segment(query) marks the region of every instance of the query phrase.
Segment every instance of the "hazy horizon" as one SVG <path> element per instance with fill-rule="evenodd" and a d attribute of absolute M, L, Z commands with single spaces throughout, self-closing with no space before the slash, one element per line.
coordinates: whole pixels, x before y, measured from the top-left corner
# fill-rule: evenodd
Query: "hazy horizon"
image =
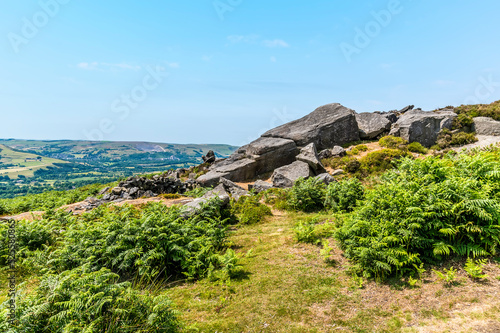
<path fill-rule="evenodd" d="M 0 106 L 3 126 L 0 136 L 40 140 L 78 140 L 101 139 L 105 141 L 187 142 L 228 144 L 240 146 L 256 138 L 266 130 L 308 114 L 321 105 L 338 102 L 358 112 L 385 111 L 402 108 L 410 104 L 429 110 L 450 105 L 492 102 L 499 99 L 500 73 L 497 56 L 500 50 L 496 34 L 500 27 L 496 14 L 500 8 L 500 3 L 489 0 L 477 4 L 464 1 L 443 1 L 431 4 L 419 1 L 403 0 L 345 2 L 320 0 L 314 3 L 277 1 L 264 3 L 220 0 L 200 3 L 151 1 L 144 3 L 111 0 L 104 3 L 96 1 L 43 0 L 1 3 L 0 15 L 1 54 L 0 59 Z"/>

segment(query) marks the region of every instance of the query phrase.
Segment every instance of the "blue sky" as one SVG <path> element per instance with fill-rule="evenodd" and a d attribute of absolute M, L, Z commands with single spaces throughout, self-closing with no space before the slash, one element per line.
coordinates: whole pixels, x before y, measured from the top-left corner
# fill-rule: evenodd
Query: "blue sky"
<path fill-rule="evenodd" d="M 412 104 L 430 110 L 435 108 L 472 102 L 488 103 L 500 99 L 500 71 L 499 60 L 500 2 L 491 0 L 475 1 L 456 0 L 432 1 L 419 0 L 317 1 L 200 0 L 196 1 L 65 0 L 21 1 L 7 0 L 0 3 L 0 138 L 129 140 L 183 143 L 224 143 L 241 145 L 255 138 L 268 129 L 307 114 L 322 104 L 338 102 L 359 112 L 396 109 Z"/>

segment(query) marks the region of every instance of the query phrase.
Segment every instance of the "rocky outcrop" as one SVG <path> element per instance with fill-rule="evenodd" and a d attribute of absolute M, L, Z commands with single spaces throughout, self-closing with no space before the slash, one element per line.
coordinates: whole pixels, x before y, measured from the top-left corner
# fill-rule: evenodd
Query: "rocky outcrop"
<path fill-rule="evenodd" d="M 361 139 L 373 139 L 385 133 L 389 133 L 392 123 L 385 114 L 378 113 L 361 113 L 356 115 L 356 119 L 359 129 L 359 134 Z"/>
<path fill-rule="evenodd" d="M 326 172 L 326 171 L 318 156 L 316 148 L 314 143 L 312 143 L 301 149 L 300 154 L 295 158 L 299 161 L 301 161 L 307 163 L 311 168 L 316 175 Z"/>
<path fill-rule="evenodd" d="M 296 161 L 291 164 L 281 167 L 275 170 L 271 178 L 274 187 L 285 188 L 292 187 L 296 180 L 300 178 L 308 178 L 313 176 L 310 166 L 306 163 L 301 161 Z"/>
<path fill-rule="evenodd" d="M 477 135 L 496 136 L 500 136 L 500 121 L 495 121 L 494 119 L 487 117 L 475 117 L 477 118 L 473 118 L 473 130 Z"/>
<path fill-rule="evenodd" d="M 203 156 L 202 157 L 203 162 L 209 164 L 214 163 L 216 159 L 216 155 L 215 155 L 214 151 L 210 150 L 206 153 L 208 154 Z"/>
<path fill-rule="evenodd" d="M 205 186 L 213 186 L 219 183 L 221 177 L 237 182 L 250 180 L 255 178 L 260 175 L 270 172 L 282 166 L 293 162 L 299 151 L 294 141 L 292 140 L 276 138 L 266 138 L 262 137 L 249 144 L 240 148 L 232 155 L 228 158 L 224 160 L 216 162 L 209 168 L 209 172 L 197 179 L 199 183 Z"/>
<path fill-rule="evenodd" d="M 404 113 L 394 125 L 390 133 L 392 135 L 401 137 L 409 142 L 420 142 L 424 147 L 429 147 L 435 144 L 440 131 L 444 129 L 451 129 L 453 120 L 457 116 L 452 110 L 446 110 L 434 112 L 427 112 L 417 109 Z"/>
<path fill-rule="evenodd" d="M 340 145 L 359 140 L 359 132 L 354 111 L 336 103 L 330 104 L 320 107 L 308 115 L 302 118 L 283 125 L 273 129 L 263 134 L 262 137 L 282 138 L 292 140 L 299 146 L 302 147 L 314 142 L 317 149 L 321 150 L 330 148 L 336 145 Z"/>
<path fill-rule="evenodd" d="M 153 197 L 159 194 L 183 193 L 189 190 L 196 188 L 198 184 L 193 180 L 188 180 L 185 182 L 179 179 L 175 171 L 170 171 L 168 174 L 156 175 L 151 178 L 141 177 L 131 177 L 126 180 L 119 183 L 117 187 L 112 188 L 111 191 L 103 196 L 103 200 L 108 201 L 115 201 L 119 199 L 135 199 L 143 197 Z"/>

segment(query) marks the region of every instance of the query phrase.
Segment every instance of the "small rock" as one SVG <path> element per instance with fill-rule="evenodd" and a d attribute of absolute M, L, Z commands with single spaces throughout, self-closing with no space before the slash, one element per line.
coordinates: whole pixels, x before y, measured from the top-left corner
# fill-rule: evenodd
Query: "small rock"
<path fill-rule="evenodd" d="M 344 170 L 340 169 L 336 169 L 338 170 L 334 170 L 332 173 L 332 177 L 333 176 L 343 175 L 345 173 Z"/>
<path fill-rule="evenodd" d="M 342 157 L 346 155 L 346 151 L 343 147 L 339 146 L 335 146 L 331 149 L 331 153 L 333 157 Z"/>
<path fill-rule="evenodd" d="M 316 179 L 321 180 L 324 184 L 328 185 L 333 182 L 337 182 L 336 181 L 329 173 L 323 173 L 315 177 Z"/>
<path fill-rule="evenodd" d="M 325 172 L 326 171 L 318 156 L 315 144 L 313 143 L 312 143 L 301 149 L 300 154 L 295 158 L 299 161 L 301 161 L 307 163 L 311 168 L 314 172 L 317 175 Z"/>
<path fill-rule="evenodd" d="M 289 165 L 284 166 L 275 170 L 271 178 L 273 182 L 274 187 L 285 188 L 293 186 L 294 182 L 300 178 L 308 178 L 312 176 L 312 172 L 308 164 L 301 161 L 297 161 Z"/>

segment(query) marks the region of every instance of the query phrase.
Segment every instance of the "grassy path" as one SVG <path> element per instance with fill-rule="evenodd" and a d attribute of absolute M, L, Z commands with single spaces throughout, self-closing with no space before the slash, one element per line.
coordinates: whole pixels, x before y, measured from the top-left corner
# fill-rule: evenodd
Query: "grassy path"
<path fill-rule="evenodd" d="M 188 326 L 187 332 L 500 332 L 500 281 L 494 278 L 500 274 L 499 266 L 491 263 L 488 267 L 489 280 L 484 283 L 476 283 L 467 278 L 463 272 L 459 272 L 457 286 L 447 287 L 431 273 L 415 289 L 398 282 L 383 285 L 372 282 L 361 282 L 347 274 L 348 263 L 339 249 L 334 247 L 333 261 L 326 263 L 320 255 L 320 247 L 307 244 L 298 244 L 294 239 L 293 226 L 307 215 L 293 215 L 275 216 L 258 225 L 241 227 L 235 230 L 231 238 L 235 250 L 242 255 L 242 263 L 246 272 L 241 279 L 233 280 L 228 284 L 211 282 L 207 280 L 175 286 L 166 292 L 176 304 L 182 319 Z"/>

